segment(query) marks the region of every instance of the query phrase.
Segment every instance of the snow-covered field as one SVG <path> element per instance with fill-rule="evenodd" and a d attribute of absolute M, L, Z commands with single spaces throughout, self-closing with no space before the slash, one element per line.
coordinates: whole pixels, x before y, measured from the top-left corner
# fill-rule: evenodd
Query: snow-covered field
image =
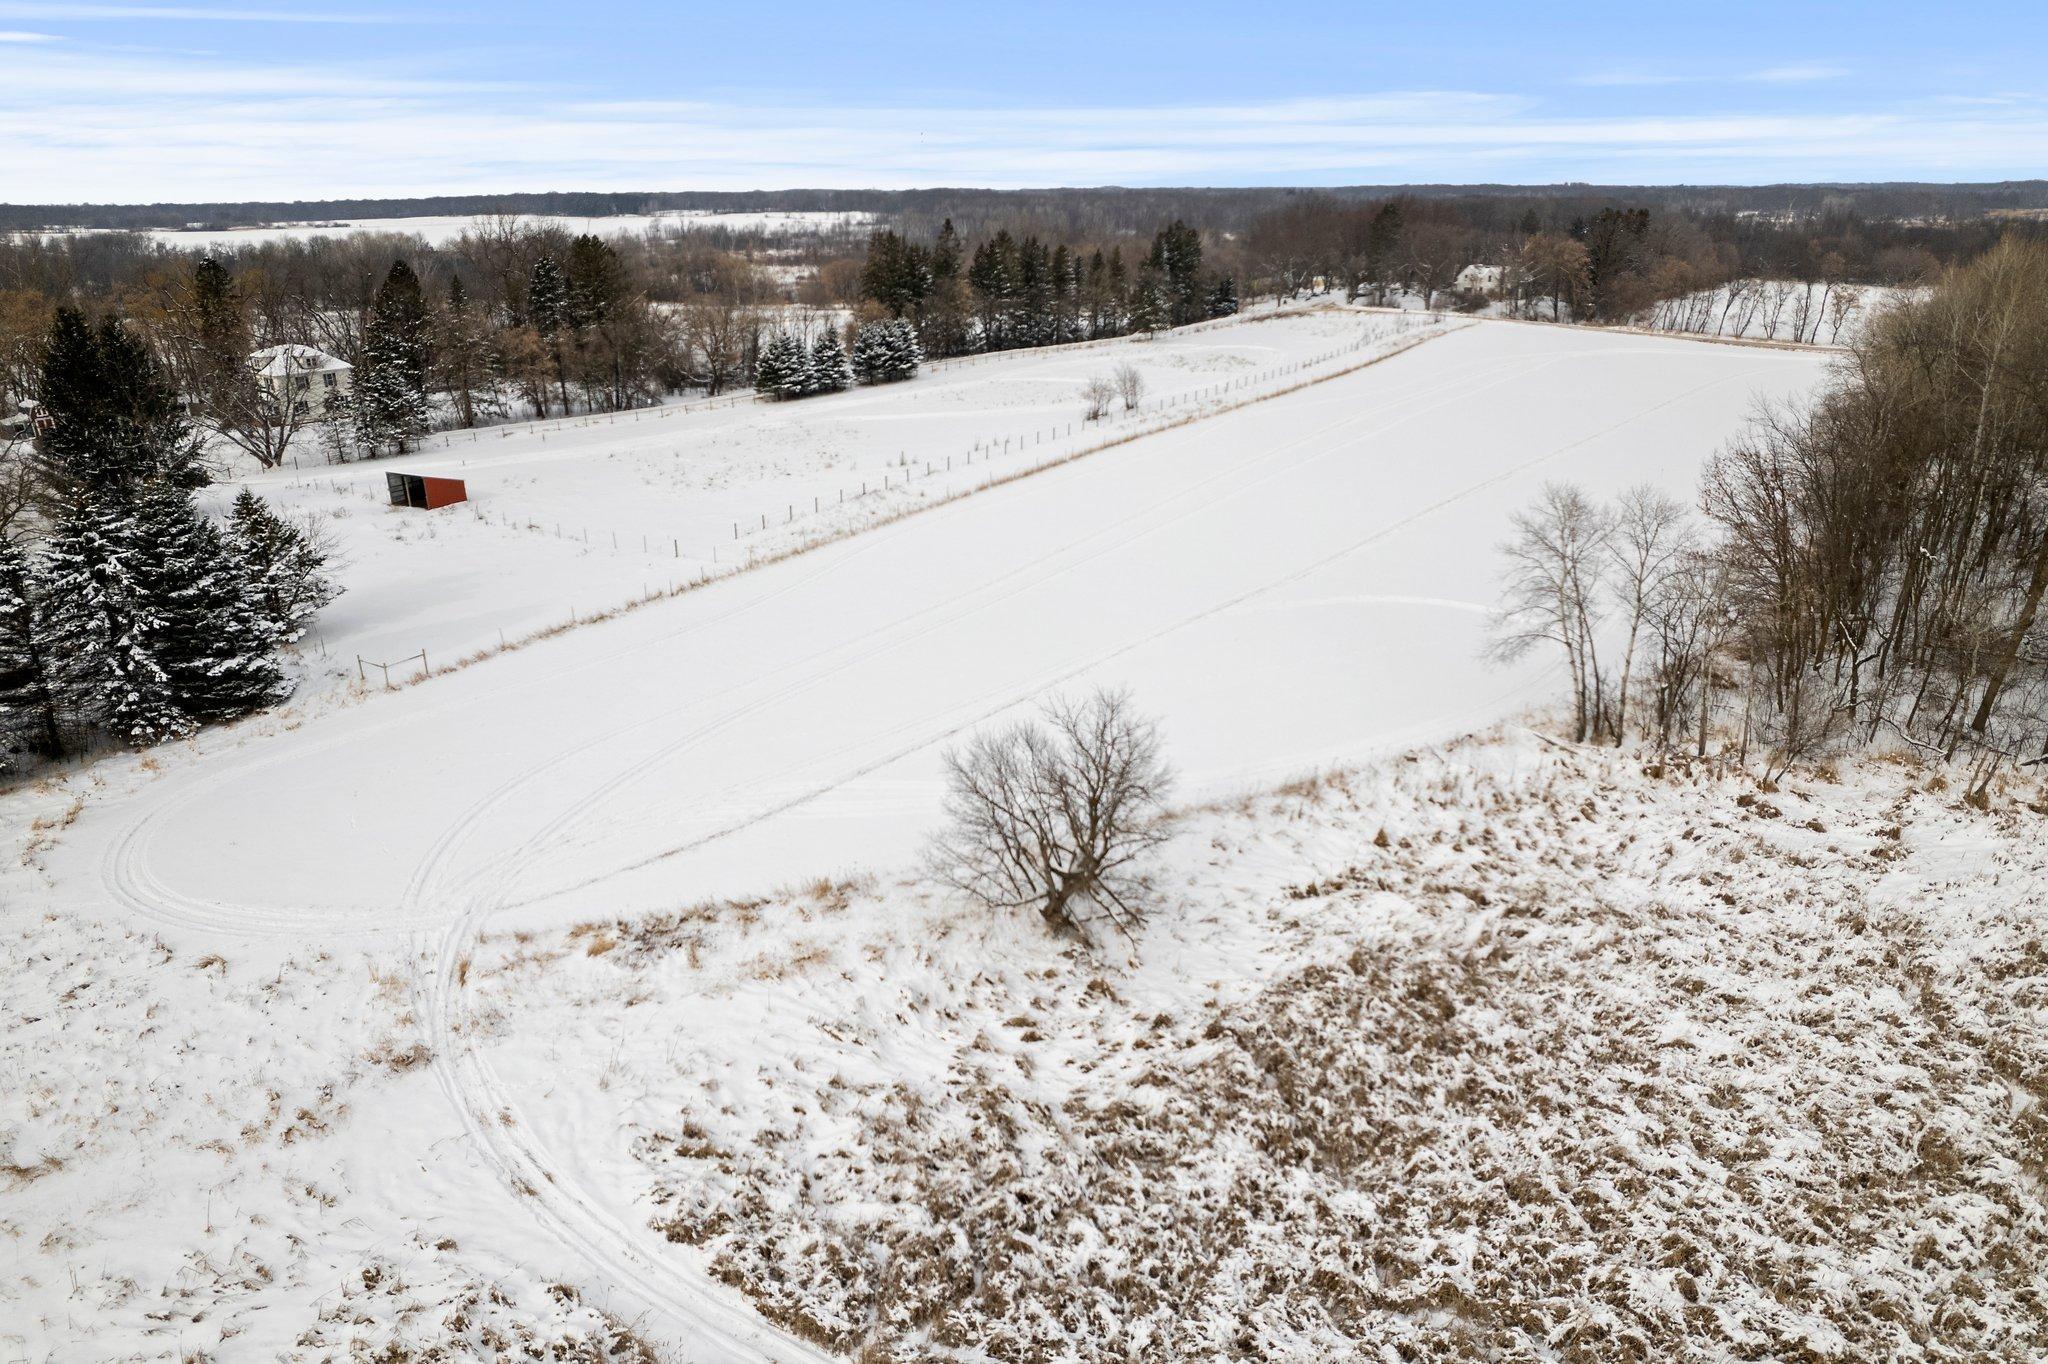
<path fill-rule="evenodd" d="M 611 237 L 640 236 L 652 232 L 665 234 L 707 229 L 786 236 L 856 229 L 875 221 L 875 215 L 856 211 L 761 211 L 668 210 L 647 214 L 622 214 L 597 217 L 525 214 L 509 216 L 523 227 L 557 227 L 565 231 Z M 330 220 L 227 229 L 150 229 L 145 234 L 167 245 L 198 250 L 296 240 L 344 237 L 358 233 L 384 233 L 417 236 L 432 245 L 443 245 L 494 220 L 471 215 Z"/>
<path fill-rule="evenodd" d="M 1515 731 L 1454 743 L 1555 695 L 1547 659 L 1500 671 L 1477 661 L 1506 518 L 1552 477 L 1604 494 L 1643 480 L 1681 492 L 1757 401 L 1811 391 L 1825 355 L 1483 321 L 1443 327 L 1342 310 L 1063 353 L 1005 356 L 838 398 L 536 428 L 333 475 L 271 475 L 257 487 L 340 528 L 351 591 L 322 624 L 327 650 L 451 648 L 666 586 L 657 529 L 713 539 L 739 514 L 818 496 L 822 510 L 751 538 L 757 567 L 389 693 L 314 686 L 284 710 L 0 797 L 25 852 L 0 873 L 6 1097 L 0 1100 L 0 1358 L 370 1358 L 386 1348 L 589 1359 L 895 1359 L 2038 1358 L 2043 1340 L 2041 929 L 2040 789 L 2001 789 L 1991 811 L 1964 810 L 1930 773 L 1878 762 L 1760 794 L 1736 775 L 1568 750 Z M 1189 812 L 1155 870 L 1155 919 L 1133 944 L 1093 955 L 958 905 L 919 877 L 946 745 L 1047 692 L 1121 684 L 1161 719 Z M 1165 401 L 1090 439 L 1133 437 L 1026 477 L 979 485 L 1080 450 L 1062 436 L 942 474 L 944 457 L 1059 422 L 1083 378 L 1130 357 Z M 380 476 L 398 465 L 467 475 L 481 513 L 387 510 Z M 916 477 L 828 518 L 824 490 L 885 468 Z M 1273 784 L 1366 761 L 1342 779 Z"/>
<path fill-rule="evenodd" d="M 323 619 L 308 658 L 314 691 L 358 682 L 357 656 L 383 663 L 424 653 L 437 666 L 790 550 L 872 525 L 1136 432 L 1231 408 L 1370 361 L 1431 334 L 1427 319 L 1325 310 L 1194 327 L 1162 336 L 939 363 L 908 383 L 775 405 L 737 398 L 435 436 L 421 454 L 353 465 L 242 472 L 212 494 L 222 507 L 244 483 L 319 525 L 346 563 L 350 591 Z M 472 502 L 433 513 L 390 507 L 384 475 L 394 469 L 464 478 Z M 1095 425 L 1083 420 L 1082 386 L 1126 363 L 1142 374 L 1146 393 L 1138 409 Z M 417 662 L 393 675 L 415 677 Z"/>

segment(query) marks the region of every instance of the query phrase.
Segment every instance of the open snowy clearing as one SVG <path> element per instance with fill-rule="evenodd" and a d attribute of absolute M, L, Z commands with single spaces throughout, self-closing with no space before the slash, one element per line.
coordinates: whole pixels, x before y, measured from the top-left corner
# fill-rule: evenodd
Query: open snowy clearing
<path fill-rule="evenodd" d="M 1453 323 L 1321 308 L 1189 328 L 1159 336 L 940 362 L 910 382 L 781 404 L 757 403 L 751 394 L 620 414 L 568 418 L 435 436 L 421 454 L 342 466 L 243 472 L 209 494 L 222 509 L 240 485 L 252 487 L 280 508 L 309 516 L 336 547 L 349 591 L 322 619 L 307 655 L 309 695 L 361 682 L 357 656 L 382 663 L 422 654 L 437 667 L 644 597 L 882 522 L 1137 432 L 1224 410 L 1369 362 Z M 389 506 L 385 475 L 392 470 L 453 475 L 467 481 L 470 503 L 432 513 Z M 1140 371 L 1146 393 L 1138 408 L 1096 424 L 1083 421 L 1082 385 L 1126 363 Z M 417 661 L 394 670 L 394 681 L 418 676 Z"/>
<path fill-rule="evenodd" d="M 682 894 L 744 893 L 761 882 L 894 864 L 921 841 L 936 799 L 939 750 L 953 737 L 1057 686 L 1126 684 L 1169 721 L 1174 758 L 1197 794 L 1471 726 L 1544 696 L 1549 660 L 1498 673 L 1476 662 L 1496 570 L 1489 548 L 1544 478 L 1578 478 L 1603 491 L 1644 479 L 1680 492 L 1759 398 L 1803 391 L 1822 371 L 1815 357 L 1508 326 L 1473 325 L 1348 376 L 1133 442 L 785 561 L 595 630 L 543 641 L 502 666 L 478 667 L 175 775 L 131 829 L 80 828 L 72 856 L 104 852 L 111 888 L 145 910 L 208 926 L 361 927 L 447 921 L 490 880 L 516 881 L 521 904 L 602 881 L 615 906 L 666 907 Z M 231 898 L 215 891 L 219 858 L 235 862 Z"/>
<path fill-rule="evenodd" d="M 1576 478 L 1601 494 L 1644 479 L 1681 492 L 1758 398 L 1800 394 L 1819 381 L 1822 356 L 1482 323 L 1447 332 L 1344 376 L 1159 432 L 414 687 L 337 709 L 322 699 L 9 797 L 9 819 L 45 821 L 7 883 L 10 1100 L 5 1219 L 20 1255 L 0 1286 L 10 1346 L 30 1358 L 149 1357 L 191 1348 L 225 1358 L 328 1357 L 393 1339 L 485 1349 L 483 1331 L 626 1345 L 602 1310 L 687 1359 L 814 1359 L 817 1347 L 764 1325 L 731 1284 L 747 1287 L 799 1336 L 839 1347 L 843 1302 L 816 1284 L 771 1284 L 745 1215 L 717 1245 L 701 1218 L 751 1187 L 808 1237 L 844 1210 L 783 1204 L 772 1158 L 748 1165 L 757 1181 L 691 1184 L 692 1161 L 743 1153 L 818 1039 L 801 1010 L 734 1011 L 729 1034 L 646 1007 L 670 986 L 566 1006 L 580 974 L 522 996 L 519 937 L 559 954 L 569 925 L 630 920 L 746 897 L 826 876 L 818 892 L 782 897 L 733 970 L 792 988 L 842 955 L 878 966 L 898 957 L 870 910 L 817 956 L 790 918 L 835 903 L 887 904 L 935 818 L 943 747 L 1053 688 L 1122 683 L 1163 720 L 1188 799 L 1214 798 L 1393 747 L 1467 731 L 1547 697 L 1555 683 L 1542 662 L 1498 672 L 1476 662 L 1505 518 L 1546 478 Z M 774 1071 L 706 1153 L 684 1157 L 692 1106 L 675 1066 L 695 1085 Z M 1217 957 L 1167 920 L 1134 967 L 1207 999 Z M 955 407 L 1011 421 L 1022 361 L 984 367 L 993 397 L 962 367 Z M 911 1033 L 878 1054 L 908 1082 L 950 1072 L 952 1040 Z M 1014 970 L 1066 970 L 1058 945 L 983 923 Z M 644 1088 L 624 1128 L 605 1099 L 611 1057 Z M 591 425 L 584 459 L 533 460 L 564 488 L 604 457 Z M 1259 949 L 1239 964 L 1238 998 L 1294 959 Z M 1261 873 L 1256 884 L 1304 884 L 1347 862 Z M 735 409 L 734 422 L 809 420 L 797 406 Z M 641 498 L 630 476 L 597 505 L 623 519 Z M 1202 864 L 1199 834 L 1165 868 L 1176 885 Z M 894 932 L 947 913 L 916 893 Z M 1271 1337 L 1273 1351 L 1322 1358 L 1312 1335 Z M 948 990 L 971 988 L 972 956 L 942 963 Z M 531 592 L 532 576 L 490 585 L 496 601 Z M 855 1007 L 837 986 L 815 998 L 826 1013 Z M 675 1063 L 654 1086 L 645 1044 Z M 582 1022 L 524 1029 L 562 1007 Z M 425 591 L 484 592 L 426 575 Z M 869 875 L 880 892 L 830 890 Z M 1251 902 L 1203 893 L 1219 913 Z M 586 928 L 573 951 L 604 958 Z"/>

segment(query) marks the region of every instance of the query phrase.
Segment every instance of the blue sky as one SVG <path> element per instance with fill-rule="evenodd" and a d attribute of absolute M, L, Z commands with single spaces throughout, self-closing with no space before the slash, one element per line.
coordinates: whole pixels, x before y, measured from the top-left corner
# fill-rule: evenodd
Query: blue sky
<path fill-rule="evenodd" d="M 1641 3 L 1181 4 L 725 4 L 436 0 L 0 0 L 0 200 L 15 202 L 301 198 L 529 189 L 734 189 L 803 186 L 1354 183 L 1421 181 L 1758 183 L 1784 180 L 1991 179 L 2048 177 L 2048 17 L 2033 3 Z"/>

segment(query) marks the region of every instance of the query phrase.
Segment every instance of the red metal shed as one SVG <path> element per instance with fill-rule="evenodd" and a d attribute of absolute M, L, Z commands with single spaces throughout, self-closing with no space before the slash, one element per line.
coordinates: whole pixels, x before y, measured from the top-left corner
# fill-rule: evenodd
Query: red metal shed
<path fill-rule="evenodd" d="M 467 501 L 465 482 L 461 479 L 393 472 L 387 472 L 387 483 L 391 505 L 431 509 Z"/>

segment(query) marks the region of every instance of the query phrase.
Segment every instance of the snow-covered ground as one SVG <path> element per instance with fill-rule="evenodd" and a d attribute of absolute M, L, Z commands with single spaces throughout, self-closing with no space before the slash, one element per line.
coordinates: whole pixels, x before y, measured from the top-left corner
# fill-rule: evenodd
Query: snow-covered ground
<path fill-rule="evenodd" d="M 1650 329 L 1706 336 L 1830 346 L 1852 345 L 1872 318 L 1914 291 L 1888 287 L 1759 279 L 1742 281 L 1655 305 L 1637 322 Z"/>
<path fill-rule="evenodd" d="M 422 653 L 436 667 L 638 599 L 932 505 L 974 488 L 1148 429 L 1250 403 L 1306 381 L 1359 366 L 1430 334 L 1427 319 L 1320 309 L 1190 328 L 1162 336 L 941 362 L 907 383 L 771 405 L 747 395 L 608 416 L 562 419 L 431 437 L 422 454 L 358 464 L 253 472 L 221 483 L 210 497 L 221 509 L 245 483 L 283 509 L 312 517 L 345 561 L 349 592 L 322 620 L 307 657 L 314 691 L 358 682 L 357 656 L 385 663 Z M 390 507 L 384 475 L 395 470 L 462 477 L 472 501 L 433 513 Z M 1124 363 L 1139 369 L 1146 393 L 1138 409 L 1096 425 L 1083 420 L 1082 385 Z M 417 675 L 417 662 L 393 673 L 398 680 Z"/>
<path fill-rule="evenodd" d="M 516 223 L 528 227 L 557 227 L 569 232 L 618 237 L 712 229 L 786 236 L 857 229 L 876 221 L 873 214 L 855 211 L 760 211 L 669 210 L 646 214 L 594 216 L 511 214 Z M 442 245 L 495 219 L 472 215 L 327 220 L 227 229 L 151 229 L 145 234 L 167 245 L 198 250 L 296 240 L 343 237 L 359 233 L 389 233 L 417 236 L 433 245 Z"/>
<path fill-rule="evenodd" d="M 323 1358 L 454 1339 L 471 1356 L 522 1329 L 578 1358 L 633 1357 L 624 1328 L 684 1359 L 815 1359 L 914 1287 L 859 1257 L 884 1246 L 942 1298 L 973 1228 L 1046 1236 L 1036 1260 L 1004 1251 L 1016 1319 L 983 1295 L 944 1342 L 1022 1360 L 1063 1330 L 1084 1358 L 1260 1356 L 1327 1359 L 1330 1329 L 1415 1333 L 1441 1356 L 1466 1307 L 1544 1290 L 1498 1329 L 1620 1331 L 1627 1309 L 1686 1319 L 1703 1284 L 1750 1355 L 1797 1334 L 1828 1358 L 1824 1302 L 1879 1289 L 1892 1317 L 1949 1292 L 1986 1343 L 2024 1315 L 1997 1266 L 2032 1262 L 2038 1219 L 1969 1048 L 1975 1022 L 2032 1005 L 1928 920 L 1927 948 L 1976 1012 L 1935 1028 L 1955 1068 L 1909 1091 L 1920 1034 L 1856 995 L 1875 977 L 1832 975 L 1801 997 L 1793 969 L 1879 948 L 1826 918 L 1851 890 L 2023 934 L 2000 907 L 2039 883 L 2039 853 L 2009 822 L 1928 802 L 1907 863 L 1865 855 L 1888 769 L 1779 808 L 1788 854 L 1869 882 L 1794 875 L 1774 851 L 1744 882 L 1733 842 L 1696 839 L 1736 786 L 1675 782 L 1517 742 L 1391 765 L 1327 809 L 1313 793 L 1237 806 L 1237 792 L 1487 725 L 1553 693 L 1546 660 L 1499 672 L 1476 661 L 1506 518 L 1548 477 L 1683 490 L 1758 399 L 1809 392 L 1825 356 L 1487 322 L 1364 339 L 1361 313 L 1195 331 L 1154 353 L 1152 392 L 1186 401 L 1107 432 L 1136 438 L 407 688 L 349 703 L 317 686 L 283 710 L 0 797 L 25 850 L 0 876 L 6 975 L 0 1214 L 15 1250 L 0 1279 L 0 1347 L 24 1358 Z M 377 531 L 347 542 L 349 593 L 322 626 L 330 652 L 397 616 L 414 646 L 437 611 L 474 637 L 522 602 L 547 624 L 590 583 L 617 591 L 657 566 L 505 523 L 553 504 L 609 529 L 731 519 L 722 486 L 788 503 L 852 459 L 928 459 L 1055 421 L 1083 377 L 1142 349 L 1135 345 L 962 364 L 890 391 L 496 435 L 403 462 L 470 475 L 487 515 L 386 511 L 379 466 L 340 471 L 367 490 L 326 494 Z M 936 814 L 943 747 L 1050 690 L 1121 683 L 1162 720 L 1193 816 L 1160 869 L 1160 917 L 1127 961 L 1078 957 L 1016 925 L 965 915 L 907 877 Z M 1662 1198 L 1654 1141 L 1708 1141 L 1694 1095 L 1753 1120 L 1767 1146 L 1722 1151 L 1729 1215 L 1658 1262 L 1595 1201 Z M 1507 1189 L 1528 1204 L 1556 1166 L 1546 1132 L 1513 1129 L 1466 1164 L 1428 1164 L 1415 1117 L 1506 1089 L 1579 1141 L 1551 1214 L 1484 1223 Z M 1250 1103 L 1257 1065 L 1315 1037 L 1325 1074 L 1357 1088 L 1360 1122 L 1398 1121 L 1392 1144 L 1349 1135 L 1339 1169 L 1276 1173 L 1289 1143 L 1341 1137 L 1322 1117 Z M 1943 1175 L 1896 1188 L 1855 1256 L 1811 1241 L 1847 1211 L 1765 1199 L 1846 1173 L 1830 1142 L 1896 1170 L 1890 1138 L 1939 1126 Z M 1004 1154 L 1062 1191 L 1039 1213 L 986 1214 Z M 1135 1293 L 1129 1325 L 1087 1336 L 1102 1289 L 1050 1306 L 1036 1271 Z M 1158 1226 L 1171 1257 L 1145 1271 L 1148 1218 L 1243 1201 L 1243 1217 L 1193 1237 Z M 1805 892 L 1801 957 L 1772 958 L 1763 908 Z M 1706 1090 L 1716 1062 L 1776 1038 L 1794 1059 Z M 1116 1173 L 1099 1224 L 1074 1220 L 1073 1179 Z M 1441 1061 L 1396 1044 L 1443 997 Z M 1198 1304 L 1182 1335 L 1116 1336 L 1159 1326 L 1146 1297 Z M 1586 1090 L 1534 1059 L 1567 1041 L 1589 1051 Z M 1918 1097 L 1901 1118 L 1856 1112 L 1878 1078 Z M 923 1358 L 922 1324 L 875 1316 L 877 1341 Z M 1188 1278 L 1182 1251 L 1228 1243 L 1251 1254 Z M 1384 1214 L 1370 1258 L 1321 1261 Z M 1763 1265 L 1785 1276 L 1775 1310 L 1751 1291 Z M 1930 1229 L 1894 1259 L 1892 1228 L 1910 1216 Z M 1326 974 L 1378 943 L 1372 968 Z M 1213 1163 L 1171 1143 L 1214 1138 Z M 1674 1107 L 1642 1107 L 1661 1074 Z M 1688 911 L 1667 926 L 1650 892 Z"/>
<path fill-rule="evenodd" d="M 2041 1166 L 2048 1059 L 2039 1024 L 2048 864 L 2036 836 L 2044 789 L 2001 791 L 1996 815 L 1973 812 L 1918 771 L 1877 763 L 1761 795 L 1737 773 L 1556 748 L 1514 734 L 1421 753 L 1197 813 L 1161 860 L 1153 924 L 1128 951 L 1056 950 L 1032 924 L 965 910 L 907 876 L 822 884 L 617 922 L 593 896 L 590 922 L 554 933 L 494 935 L 476 950 L 464 1017 L 527 1151 L 580 1199 L 618 1209 L 649 1257 L 688 1254 L 796 1334 L 865 1360 L 2031 1359 L 2048 1335 L 2040 1277 L 2048 1236 Z"/>

